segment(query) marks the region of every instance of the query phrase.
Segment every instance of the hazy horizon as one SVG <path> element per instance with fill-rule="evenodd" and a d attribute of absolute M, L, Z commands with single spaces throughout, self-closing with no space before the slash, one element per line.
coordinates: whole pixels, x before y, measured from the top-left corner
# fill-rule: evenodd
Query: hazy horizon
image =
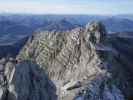
<path fill-rule="evenodd" d="M 133 14 L 133 10 L 131 9 L 133 5 L 133 1 L 129 0 L 111 0 L 109 1 L 105 0 L 99 1 L 101 0 L 53 0 L 55 1 L 49 0 L 37 0 L 39 1 L 31 0 L 3 0 L 5 1 L 0 1 L 0 13 L 15 13 L 34 14 L 76 14 L 91 15 L 89 14 L 96 15 L 111 15 L 128 14 Z"/>
<path fill-rule="evenodd" d="M 81 13 L 74 14 L 68 13 L 64 14 L 58 13 L 36 13 L 28 12 L 30 13 L 18 12 L 0 12 L 1 15 L 49 15 L 53 16 L 51 15 L 56 16 L 57 15 L 58 16 L 62 16 L 66 15 L 67 16 L 72 16 L 70 15 L 75 16 L 120 16 L 118 15 L 122 16 L 120 15 L 124 16 L 123 15 L 129 16 L 127 15 L 132 16 L 133 16 L 133 14 L 126 13 L 116 14 L 79 14 Z"/>

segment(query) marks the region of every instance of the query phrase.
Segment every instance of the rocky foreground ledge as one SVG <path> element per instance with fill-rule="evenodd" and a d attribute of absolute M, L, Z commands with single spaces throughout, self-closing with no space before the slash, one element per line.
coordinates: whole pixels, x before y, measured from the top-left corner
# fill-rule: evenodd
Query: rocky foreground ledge
<path fill-rule="evenodd" d="M 128 100 L 128 97 L 132 95 L 132 91 L 133 85 L 131 88 L 130 81 L 125 77 L 128 77 L 128 74 L 118 61 L 115 59 L 119 57 L 119 54 L 116 49 L 114 49 L 110 42 L 109 38 L 107 37 L 107 33 L 105 28 L 103 24 L 99 22 L 92 22 L 91 24 L 87 25 L 85 29 L 83 28 L 77 28 L 69 32 L 62 32 L 64 33 L 56 32 L 42 32 L 34 34 L 29 40 L 21 51 L 17 57 L 15 62 L 10 64 L 11 65 L 7 65 L 7 61 L 2 64 L 2 68 L 0 79 L 1 83 L 0 94 L 0 100 Z"/>

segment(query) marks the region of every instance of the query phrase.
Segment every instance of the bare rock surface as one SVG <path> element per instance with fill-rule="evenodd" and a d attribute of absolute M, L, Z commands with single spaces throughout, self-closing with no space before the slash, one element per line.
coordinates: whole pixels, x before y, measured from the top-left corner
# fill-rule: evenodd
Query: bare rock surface
<path fill-rule="evenodd" d="M 56 88 L 53 83 L 49 80 L 47 76 L 44 72 L 43 69 L 42 71 L 38 65 L 28 61 L 24 61 L 20 63 L 16 65 L 16 66 L 12 72 L 13 75 L 10 80 L 8 91 L 9 92 L 7 97 L 8 99 L 9 100 L 55 100 L 57 99 L 56 92 Z"/>
<path fill-rule="evenodd" d="M 15 59 L 11 58 L 2 58 L 0 62 L 0 100 L 57 100 L 56 89 L 55 85 L 53 83 L 48 77 L 42 69 L 36 64 L 30 61 L 22 61 L 18 63 Z"/>
<path fill-rule="evenodd" d="M 17 59 L 22 59 L 20 60 L 29 59 L 39 64 L 42 69 L 45 70 L 48 75 L 53 81 L 55 84 L 57 88 L 57 92 L 58 98 L 60 100 L 74 100 L 72 99 L 81 100 L 124 100 L 124 97 L 121 91 L 117 86 L 114 81 L 112 75 L 112 68 L 116 67 L 116 65 L 114 64 L 109 63 L 112 62 L 114 58 L 113 54 L 115 50 L 114 51 L 112 47 L 109 47 L 108 43 L 107 34 L 106 30 L 103 24 L 99 22 L 93 22 L 88 25 L 87 25 L 85 29 L 83 28 L 77 28 L 69 32 L 62 32 L 64 33 L 56 32 L 41 32 L 33 35 L 29 40 L 18 56 Z M 98 78 L 102 75 L 105 77 Z"/>

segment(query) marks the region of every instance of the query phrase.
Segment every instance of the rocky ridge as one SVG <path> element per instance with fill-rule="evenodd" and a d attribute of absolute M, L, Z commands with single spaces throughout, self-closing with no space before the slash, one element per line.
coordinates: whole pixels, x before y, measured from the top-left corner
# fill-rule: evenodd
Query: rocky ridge
<path fill-rule="evenodd" d="M 119 87 L 119 85 L 115 84 L 121 82 L 121 78 L 118 82 L 117 80 L 121 77 L 117 76 L 115 81 L 112 74 L 116 74 L 115 68 L 118 64 L 114 63 L 115 59 L 115 56 L 118 56 L 116 51 L 112 47 L 107 38 L 107 33 L 105 28 L 103 24 L 99 22 L 92 22 L 92 23 L 88 25 L 87 24 L 85 29 L 81 28 L 77 28 L 69 32 L 59 33 L 61 32 L 41 32 L 33 35 L 33 37 L 29 39 L 26 46 L 24 47 L 18 56 L 17 59 L 23 60 L 25 59 L 29 59 L 35 62 L 40 65 L 41 68 L 44 69 L 50 78 L 55 84 L 57 88 L 57 94 L 59 98 L 59 100 L 74 100 L 72 99 L 79 100 L 98 100 L 96 99 L 103 100 L 124 100 L 124 96 L 123 93 Z M 122 83 L 124 84 L 128 81 L 126 80 Z"/>

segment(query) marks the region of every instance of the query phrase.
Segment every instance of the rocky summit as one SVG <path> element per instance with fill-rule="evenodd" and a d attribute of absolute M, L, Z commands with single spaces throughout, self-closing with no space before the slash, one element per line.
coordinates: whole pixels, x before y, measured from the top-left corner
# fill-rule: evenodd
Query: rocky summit
<path fill-rule="evenodd" d="M 0 93 L 0 100 L 128 100 L 132 98 L 133 92 L 132 77 L 131 79 L 132 72 L 127 72 L 131 68 L 130 64 L 128 68 L 120 63 L 124 62 L 122 58 L 121 52 L 119 51 L 117 43 L 119 43 L 117 38 L 113 36 L 109 37 L 105 27 L 102 23 L 98 22 L 93 22 L 86 25 L 86 27 L 84 28 L 79 27 L 71 31 L 63 32 L 58 32 L 54 31 L 50 32 L 39 32 L 32 35 L 29 39 L 16 58 L 16 60 L 9 60 L 4 63 L 0 66 L 1 73 L 0 80 L 1 84 Z M 114 46 L 114 39 L 116 42 L 116 46 Z"/>

